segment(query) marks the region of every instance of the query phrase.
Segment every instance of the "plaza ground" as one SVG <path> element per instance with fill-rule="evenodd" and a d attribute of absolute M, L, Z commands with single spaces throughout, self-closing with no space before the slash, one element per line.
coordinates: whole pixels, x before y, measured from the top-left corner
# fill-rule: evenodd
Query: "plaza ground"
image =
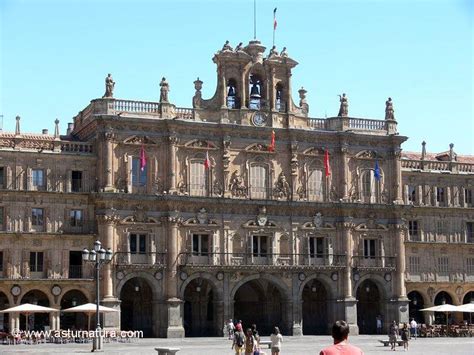
<path fill-rule="evenodd" d="M 200 354 L 213 355 L 234 354 L 231 348 L 231 342 L 223 338 L 201 338 L 167 339 L 141 339 L 131 343 L 104 343 L 104 354 L 123 355 L 145 355 L 158 354 L 153 348 L 167 346 L 178 347 L 182 350 L 176 355 L 191 355 Z M 474 338 L 422 338 L 410 341 L 409 352 L 415 354 L 474 354 Z M 0 345 L 0 354 L 71 354 L 90 353 L 92 344 L 39 344 L 35 345 Z M 319 354 L 321 349 L 331 343 L 331 336 L 305 336 L 301 337 L 285 337 L 281 355 Z M 392 353 L 389 347 L 385 347 L 377 340 L 387 340 L 385 336 L 374 336 L 363 335 L 350 337 L 350 343 L 360 347 L 366 354 L 383 354 Z M 271 355 L 270 351 L 265 348 L 265 355 Z M 397 347 L 397 352 L 403 351 L 403 347 Z M 264 341 L 268 337 L 263 337 Z"/>

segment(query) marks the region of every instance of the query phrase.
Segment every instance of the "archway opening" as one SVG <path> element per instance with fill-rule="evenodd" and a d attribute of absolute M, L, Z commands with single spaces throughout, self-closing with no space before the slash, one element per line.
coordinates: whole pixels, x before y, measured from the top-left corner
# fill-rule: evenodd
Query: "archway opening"
<path fill-rule="evenodd" d="M 452 302 L 452 298 L 447 292 L 443 291 L 441 291 L 436 295 L 434 303 L 437 307 L 437 305 L 448 304 L 453 304 Z M 435 322 L 435 324 L 439 324 L 446 325 L 447 322 L 446 313 L 440 312 L 434 312 Z M 449 318 L 448 321 L 451 320 L 450 325 L 453 321 L 452 314 L 449 314 Z"/>
<path fill-rule="evenodd" d="M 357 290 L 357 315 L 359 331 L 360 334 L 376 334 L 377 328 L 377 316 L 384 317 L 381 313 L 381 299 L 380 292 L 376 284 L 370 280 L 364 280 Z"/>
<path fill-rule="evenodd" d="M 244 329 L 250 328 L 252 324 L 256 324 L 258 330 L 260 335 L 270 335 L 274 326 L 278 326 L 283 333 L 286 333 L 286 325 L 284 322 L 284 315 L 286 311 L 280 291 L 272 282 L 264 279 L 258 279 L 247 282 L 239 287 L 234 297 L 234 317 L 237 321 L 241 319 Z"/>
<path fill-rule="evenodd" d="M 470 304 L 468 303 L 474 304 L 474 291 L 470 291 L 464 296 L 463 300 L 463 304 Z M 463 315 L 463 320 L 469 322 L 467 323 L 472 324 L 472 314 L 470 313 L 464 312 Z M 1 304 L 0 306 L 1 308 Z"/>
<path fill-rule="evenodd" d="M 0 313 L 0 331 L 2 332 L 6 332 L 8 333 L 10 331 L 9 326 L 9 314 L 7 313 Z M 7 296 L 2 292 L 0 292 L 0 310 L 3 310 L 9 308 L 9 301 Z"/>
<path fill-rule="evenodd" d="M 61 329 L 79 329 L 83 330 L 85 329 L 89 329 L 88 319 L 86 314 L 82 313 L 61 312 L 60 317 L 60 321 Z M 77 290 L 70 290 L 64 294 L 61 300 L 61 309 L 65 309 L 78 306 L 87 303 L 88 301 L 85 295 L 81 291 Z"/>
<path fill-rule="evenodd" d="M 303 335 L 315 335 L 328 334 L 328 316 L 327 293 L 326 289 L 320 281 L 316 280 L 313 280 L 306 283 L 303 290 L 302 296 L 303 306 L 302 304 L 303 318 Z"/>
<path fill-rule="evenodd" d="M 50 326 L 49 317 L 49 313 L 36 313 L 32 314 L 29 314 L 28 317 L 22 314 L 20 316 L 20 329 L 26 329 L 26 322 L 28 322 L 28 329 L 38 331 L 44 330 L 45 328 Z M 28 303 L 46 307 L 49 307 L 50 303 L 48 298 L 44 292 L 37 290 L 32 290 L 25 294 L 21 300 L 21 304 Z"/>
<path fill-rule="evenodd" d="M 153 295 L 151 288 L 145 279 L 138 277 L 128 280 L 124 285 L 120 293 L 121 307 L 121 330 L 127 330 L 142 331 L 144 337 L 153 337 L 153 309 L 152 305 Z"/>
<path fill-rule="evenodd" d="M 413 317 L 418 324 L 424 323 L 424 314 L 420 310 L 424 308 L 424 301 L 422 296 L 419 292 L 415 291 L 411 291 L 407 296 L 409 300 L 409 315 L 410 321 Z"/>
<path fill-rule="evenodd" d="M 218 336 L 218 330 L 217 317 L 216 294 L 214 288 L 210 282 L 202 278 L 198 278 L 191 281 L 186 287 L 184 294 L 184 322 L 185 336 L 193 337 L 200 336 Z"/>

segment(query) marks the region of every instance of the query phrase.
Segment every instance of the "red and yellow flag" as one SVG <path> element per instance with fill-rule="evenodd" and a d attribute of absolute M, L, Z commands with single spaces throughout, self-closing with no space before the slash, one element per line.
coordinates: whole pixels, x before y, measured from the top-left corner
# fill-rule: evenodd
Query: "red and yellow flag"
<path fill-rule="evenodd" d="M 275 133 L 276 132 L 272 131 L 271 136 L 271 142 L 269 146 L 268 145 L 268 149 L 270 152 L 274 152 L 275 150 Z"/>

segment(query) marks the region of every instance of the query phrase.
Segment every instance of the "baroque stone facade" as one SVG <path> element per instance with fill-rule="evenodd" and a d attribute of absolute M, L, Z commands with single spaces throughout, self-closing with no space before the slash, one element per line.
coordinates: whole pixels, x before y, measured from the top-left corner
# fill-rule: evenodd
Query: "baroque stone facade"
<path fill-rule="evenodd" d="M 401 153 L 401 145 L 407 138 L 398 134 L 392 100 L 387 101 L 384 120 L 374 120 L 350 117 L 345 94 L 338 116 L 324 119 L 310 118 L 305 89 L 301 88 L 299 106 L 291 98 L 291 70 L 298 64 L 285 52 L 264 57 L 265 48 L 257 40 L 233 50 L 228 43 L 213 57 L 218 72 L 216 93 L 209 99 L 202 99 L 202 80 L 196 79 L 192 109 L 175 107 L 165 77 L 161 80 L 160 102 L 129 101 L 112 97 L 115 83 L 109 74 L 104 98 L 95 99 L 75 117 L 65 136 L 60 136 L 57 121 L 55 135 L 22 134 L 18 116 L 16 133 L 0 133 L 1 236 L 0 309 L 28 301 L 60 308 L 95 300 L 92 270 L 81 262 L 80 253 L 97 239 L 115 251 L 112 263 L 101 271 L 103 304 L 120 309 L 121 313 L 104 315 L 105 328 L 142 329 L 146 336 L 177 337 L 221 334 L 225 318 L 241 319 L 246 324 L 256 323 L 264 334 L 277 324 L 285 334 L 325 334 L 335 319 L 347 319 L 353 334 L 375 332 L 376 318 L 380 314 L 386 327 L 393 319 L 404 323 L 410 316 L 431 323 L 433 315 L 424 315 L 416 310 L 441 302 L 460 304 L 474 299 L 474 158 L 456 155 L 453 150 L 436 155 L 427 153 Z M 28 320 L 38 327 L 84 327 L 81 316 L 53 315 Z M 11 330 L 26 320 L 17 316 L 1 316 L 0 325 Z"/>

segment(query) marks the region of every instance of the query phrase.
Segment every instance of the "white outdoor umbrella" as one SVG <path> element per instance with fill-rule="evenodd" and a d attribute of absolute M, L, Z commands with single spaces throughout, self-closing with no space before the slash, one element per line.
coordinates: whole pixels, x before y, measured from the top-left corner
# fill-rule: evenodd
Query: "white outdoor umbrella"
<path fill-rule="evenodd" d="M 60 311 L 64 312 L 81 313 L 86 313 L 88 318 L 88 330 L 90 330 L 90 319 L 91 315 L 95 314 L 97 305 L 93 303 L 89 303 L 85 304 L 66 309 Z M 99 313 L 118 312 L 119 312 L 119 310 L 99 305 Z"/>
<path fill-rule="evenodd" d="M 474 303 L 471 302 L 471 303 L 464 304 L 459 306 L 457 306 L 458 311 L 460 312 L 464 312 L 469 313 L 469 317 L 470 319 L 469 323 L 472 324 L 472 321 L 471 314 L 474 313 Z"/>
<path fill-rule="evenodd" d="M 37 305 L 28 303 L 26 303 L 18 306 L 16 306 L 0 311 L 0 313 L 18 313 L 25 314 L 26 318 L 26 330 L 28 330 L 29 325 L 28 318 L 29 314 L 38 313 L 47 313 L 60 311 L 57 309 L 51 308 Z"/>
<path fill-rule="evenodd" d="M 461 312 L 458 307 L 450 304 L 442 304 L 442 305 L 430 307 L 428 308 L 422 309 L 419 311 L 425 311 L 442 312 L 446 313 L 446 324 L 448 327 L 448 316 L 447 314 L 451 312 Z"/>

